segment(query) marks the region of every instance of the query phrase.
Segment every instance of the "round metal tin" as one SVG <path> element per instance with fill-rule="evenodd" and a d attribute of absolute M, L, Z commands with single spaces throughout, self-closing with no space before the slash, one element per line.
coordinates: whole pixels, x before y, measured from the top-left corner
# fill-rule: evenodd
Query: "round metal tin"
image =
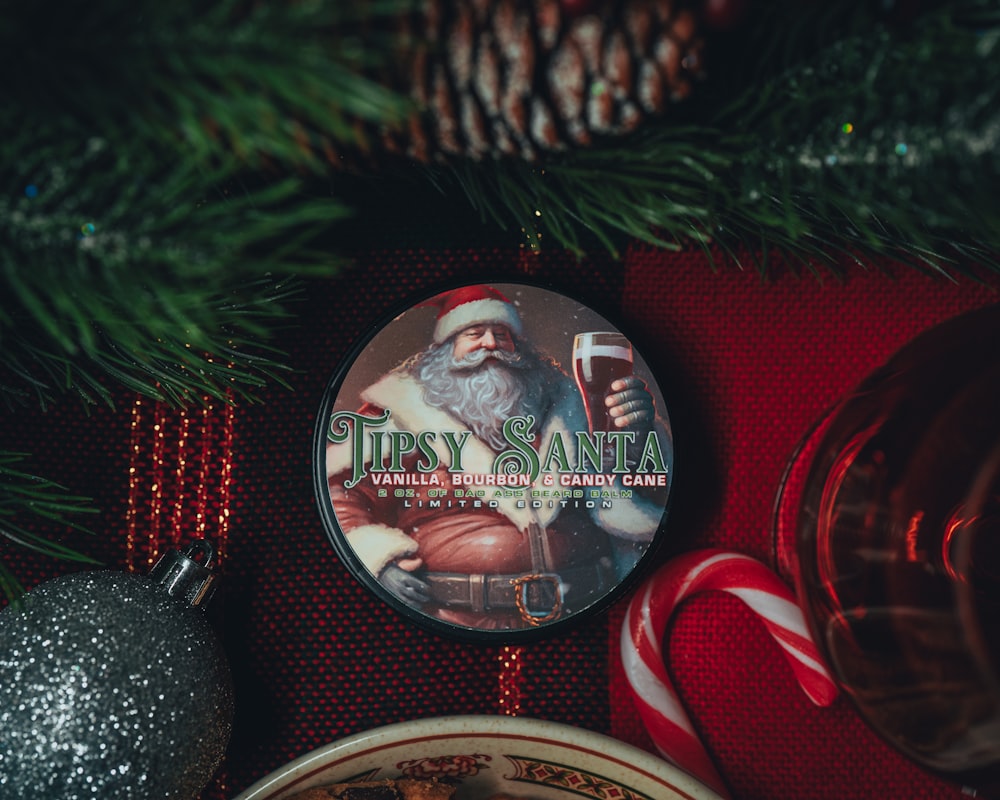
<path fill-rule="evenodd" d="M 606 608 L 633 583 L 662 532 L 673 482 L 673 437 L 661 390 L 636 345 L 601 314 L 562 293 L 527 283 L 462 284 L 415 300 L 402 311 L 381 321 L 334 373 L 322 401 L 314 438 L 314 479 L 320 513 L 335 551 L 354 576 L 387 604 L 426 629 L 459 639 L 513 643 L 551 634 Z"/>

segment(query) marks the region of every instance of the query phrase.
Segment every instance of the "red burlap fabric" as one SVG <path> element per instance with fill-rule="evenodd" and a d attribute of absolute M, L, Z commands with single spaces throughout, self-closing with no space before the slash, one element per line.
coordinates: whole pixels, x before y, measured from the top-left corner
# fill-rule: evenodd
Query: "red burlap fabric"
<path fill-rule="evenodd" d="M 602 258 L 581 263 L 559 255 L 527 257 L 515 250 L 377 252 L 362 259 L 360 269 L 334 281 L 310 285 L 296 323 L 275 342 L 287 351 L 294 391 L 269 387 L 260 404 L 175 411 L 117 392 L 117 409 L 95 408 L 86 416 L 71 399 L 44 414 L 30 408 L 4 417 L 1 445 L 33 453 L 29 467 L 93 498 L 101 510 L 94 539 L 67 538 L 119 569 L 144 571 L 163 548 L 203 534 L 218 541 L 224 582 L 212 609 L 232 662 L 239 706 L 229 756 L 202 800 L 225 800 L 292 758 L 345 735 L 405 719 L 457 713 L 513 713 L 578 725 L 650 748 L 630 700 L 616 651 L 624 601 L 593 623 L 551 639 L 513 649 L 448 641 L 414 628 L 364 590 L 338 561 L 325 535 L 313 495 L 311 452 L 314 425 L 326 383 L 360 335 L 415 290 L 455 278 L 532 278 L 587 301 L 620 324 L 659 373 L 677 436 L 676 493 L 662 559 L 682 550 L 717 545 L 774 563 L 769 519 L 783 468 L 800 438 L 828 406 L 916 333 L 952 315 L 998 299 L 990 287 L 921 277 L 904 267 L 887 273 L 853 269 L 843 281 L 781 275 L 767 283 L 728 264 L 714 271 L 699 252 L 676 255 L 636 248 L 616 263 Z M 845 700 L 818 710 L 799 691 L 783 658 L 747 610 L 731 597 L 708 595 L 694 599 L 681 610 L 669 635 L 670 665 L 689 708 L 737 798 L 756 800 L 815 798 L 959 798 L 960 793 L 896 755 L 854 715 Z M 14 556 L 14 565 L 28 586 L 71 569 L 70 565 Z"/>

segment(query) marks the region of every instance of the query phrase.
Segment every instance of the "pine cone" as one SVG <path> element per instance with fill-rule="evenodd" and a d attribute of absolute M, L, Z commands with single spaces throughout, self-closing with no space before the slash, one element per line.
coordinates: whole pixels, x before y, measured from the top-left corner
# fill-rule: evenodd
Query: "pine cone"
<path fill-rule="evenodd" d="M 421 110 L 402 129 L 375 133 L 388 151 L 426 162 L 460 156 L 475 158 L 513 156 L 534 161 L 543 153 L 590 144 L 594 137 L 631 132 L 645 119 L 663 114 L 670 104 L 688 96 L 701 70 L 703 44 L 693 12 L 681 5 L 682 0 L 632 0 L 600 3 L 583 13 L 571 13 L 561 0 L 426 0 L 420 10 L 407 19 L 400 37 L 415 44 L 405 50 L 397 88 L 412 95 Z"/>

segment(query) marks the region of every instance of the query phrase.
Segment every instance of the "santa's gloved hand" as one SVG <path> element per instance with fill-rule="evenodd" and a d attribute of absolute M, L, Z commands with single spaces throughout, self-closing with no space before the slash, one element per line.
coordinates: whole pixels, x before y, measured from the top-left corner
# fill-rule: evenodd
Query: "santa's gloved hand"
<path fill-rule="evenodd" d="M 420 605 L 430 600 L 429 585 L 412 574 L 396 565 L 390 564 L 379 574 L 379 580 L 381 584 L 405 601 L 411 604 Z"/>
<path fill-rule="evenodd" d="M 635 430 L 643 432 L 651 431 L 655 417 L 655 405 L 651 394 L 642 380 L 635 376 L 629 376 L 623 379 L 618 379 L 611 384 L 612 393 L 606 397 L 605 403 L 617 429 Z"/>

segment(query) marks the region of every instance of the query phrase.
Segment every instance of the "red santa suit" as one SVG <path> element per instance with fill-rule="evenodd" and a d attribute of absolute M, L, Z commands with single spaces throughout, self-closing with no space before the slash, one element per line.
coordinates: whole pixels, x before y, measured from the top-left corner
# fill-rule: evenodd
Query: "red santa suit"
<path fill-rule="evenodd" d="M 431 600 L 420 610 L 442 620 L 479 629 L 520 628 L 575 612 L 598 600 L 619 581 L 613 563 L 613 539 L 648 544 L 663 518 L 665 491 L 656 496 L 618 499 L 605 509 L 599 501 L 589 509 L 585 500 L 549 500 L 532 492 L 559 488 L 558 473 L 542 474 L 522 492 L 507 492 L 501 487 L 485 487 L 484 497 L 457 497 L 452 485 L 452 454 L 440 436 L 432 441 L 438 459 L 437 484 L 425 473 L 426 485 L 407 487 L 398 498 L 395 486 L 376 485 L 370 473 L 348 489 L 356 454 L 350 442 L 328 444 L 326 462 L 328 483 L 337 520 L 355 554 L 375 577 L 399 559 L 420 558 L 424 565 L 415 575 L 430 584 Z M 445 411 L 424 403 L 420 384 L 406 371 L 396 370 L 363 391 L 361 413 L 377 418 L 388 408 L 392 415 L 380 431 L 406 431 L 415 435 L 423 431 L 469 431 L 468 427 Z M 575 463 L 575 432 L 587 429 L 586 417 L 575 383 L 566 376 L 553 388 L 550 409 L 543 420 L 535 420 L 533 445 L 544 454 L 555 434 L 561 434 L 569 459 Z M 462 451 L 462 474 L 491 476 L 497 452 L 471 434 Z M 405 465 L 413 475 L 418 456 L 412 454 Z M 371 441 L 366 439 L 365 464 L 372 462 Z M 433 498 L 428 490 L 448 489 Z"/>

